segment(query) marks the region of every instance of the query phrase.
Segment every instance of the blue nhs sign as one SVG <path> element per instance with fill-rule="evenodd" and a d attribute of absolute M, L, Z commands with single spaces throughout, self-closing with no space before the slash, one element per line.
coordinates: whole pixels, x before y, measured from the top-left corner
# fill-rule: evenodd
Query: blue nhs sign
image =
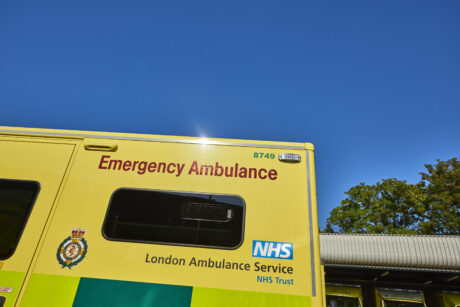
<path fill-rule="evenodd" d="M 293 244 L 291 243 L 282 242 L 262 241 L 253 240 L 253 247 L 252 256 L 255 257 L 269 258 L 286 259 L 293 260 Z"/>

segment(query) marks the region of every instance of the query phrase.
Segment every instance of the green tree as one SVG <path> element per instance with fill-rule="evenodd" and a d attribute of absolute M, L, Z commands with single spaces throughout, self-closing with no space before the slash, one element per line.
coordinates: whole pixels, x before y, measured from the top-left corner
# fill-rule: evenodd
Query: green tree
<path fill-rule="evenodd" d="M 427 173 L 420 173 L 422 180 L 419 184 L 426 195 L 425 210 L 425 220 L 421 225 L 421 232 L 431 234 L 460 234 L 460 162 L 455 157 L 446 161 L 441 161 L 438 159 L 436 165 L 425 165 Z"/>
<path fill-rule="evenodd" d="M 459 205 L 460 193 L 460 162 L 455 158 L 446 161 L 440 161 L 435 165 L 425 165 L 428 173 L 421 173 L 422 179 L 418 184 L 409 184 L 405 181 L 396 179 L 384 179 L 374 185 L 367 185 L 363 183 L 353 187 L 346 192 L 347 197 L 342 201 L 341 205 L 332 210 L 327 221 L 326 232 L 365 233 L 410 234 L 460 234 L 460 209 Z"/>
<path fill-rule="evenodd" d="M 424 202 L 425 196 L 420 190 L 419 186 L 408 184 L 404 181 L 393 179 L 385 179 L 373 185 L 367 185 L 362 183 L 352 188 L 346 192 L 347 198 L 342 201 L 341 205 L 332 210 L 327 222 L 326 232 L 364 233 L 417 234 L 419 224 L 424 218 Z"/>

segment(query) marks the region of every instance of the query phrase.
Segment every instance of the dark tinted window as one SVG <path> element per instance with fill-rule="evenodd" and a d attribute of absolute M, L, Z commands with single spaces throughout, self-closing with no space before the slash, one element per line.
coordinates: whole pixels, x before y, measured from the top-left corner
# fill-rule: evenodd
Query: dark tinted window
<path fill-rule="evenodd" d="M 6 300 L 6 298 L 2 296 L 0 296 L 0 307 L 3 307 Z"/>
<path fill-rule="evenodd" d="M 6 180 L 0 179 L 0 259 L 3 260 L 9 258 L 13 253 L 19 241 L 34 203 L 40 187 L 39 182 L 29 181 Z"/>
<path fill-rule="evenodd" d="M 329 307 L 360 307 L 360 303 L 358 298 L 346 297 L 327 295 L 326 298 L 327 302 L 326 306 Z"/>
<path fill-rule="evenodd" d="M 123 188 L 116 191 L 112 196 L 108 211 L 103 227 L 103 234 L 110 240 L 188 245 L 222 248 L 236 248 L 241 244 L 243 237 L 244 202 L 240 197 L 234 196 L 191 193 L 141 190 Z"/>

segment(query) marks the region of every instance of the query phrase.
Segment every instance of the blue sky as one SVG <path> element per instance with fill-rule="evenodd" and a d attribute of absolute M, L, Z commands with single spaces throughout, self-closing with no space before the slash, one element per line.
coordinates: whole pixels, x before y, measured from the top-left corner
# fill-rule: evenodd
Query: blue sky
<path fill-rule="evenodd" d="M 324 227 L 329 211 L 340 203 L 349 188 L 361 182 L 372 184 L 383 178 L 394 177 L 416 183 L 424 164 L 460 156 L 460 4 L 458 0 L 434 1 L 364 1 L 323 1 L 319 3 L 303 1 L 120 1 L 0 1 L 0 125 L 250 139 L 313 142 L 316 148 L 316 155 L 320 226 Z"/>

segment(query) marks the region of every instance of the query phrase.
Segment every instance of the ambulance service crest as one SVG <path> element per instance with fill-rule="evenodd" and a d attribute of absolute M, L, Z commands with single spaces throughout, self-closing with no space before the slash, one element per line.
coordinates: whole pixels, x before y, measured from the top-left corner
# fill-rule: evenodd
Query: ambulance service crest
<path fill-rule="evenodd" d="M 67 237 L 58 247 L 56 256 L 58 261 L 62 266 L 62 268 L 68 267 L 70 270 L 74 266 L 81 262 L 85 258 L 88 249 L 88 245 L 84 237 L 86 230 L 80 227 L 78 228 L 73 228 L 71 232 L 71 236 Z"/>

